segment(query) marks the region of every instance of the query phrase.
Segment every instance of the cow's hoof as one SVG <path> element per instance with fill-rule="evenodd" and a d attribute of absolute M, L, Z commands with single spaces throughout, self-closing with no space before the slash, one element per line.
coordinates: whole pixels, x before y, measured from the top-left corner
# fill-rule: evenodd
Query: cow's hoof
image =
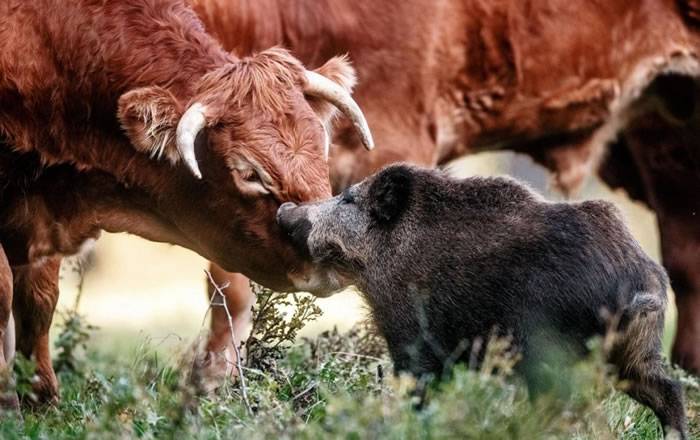
<path fill-rule="evenodd" d="M 28 395 L 22 396 L 21 401 L 21 406 L 27 409 L 33 410 L 37 410 L 52 406 L 57 406 L 60 400 L 57 393 L 49 392 L 35 391 Z"/>
<path fill-rule="evenodd" d="M 59 402 L 60 398 L 58 388 L 58 384 L 55 376 L 52 375 L 48 377 L 41 377 L 40 380 L 33 385 L 33 393 L 36 397 L 36 400 L 39 406 L 56 406 Z"/>
<path fill-rule="evenodd" d="M 234 367 L 234 361 L 224 352 L 217 352 L 205 351 L 198 356 L 196 361 L 190 378 L 192 384 L 199 394 L 208 395 L 215 393 L 218 389 L 235 376 L 236 369 Z"/>

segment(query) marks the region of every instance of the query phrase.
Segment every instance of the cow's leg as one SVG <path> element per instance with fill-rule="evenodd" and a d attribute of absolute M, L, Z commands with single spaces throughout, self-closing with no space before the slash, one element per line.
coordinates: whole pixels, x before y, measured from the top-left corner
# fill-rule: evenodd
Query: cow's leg
<path fill-rule="evenodd" d="M 602 178 L 614 187 L 624 187 L 633 198 L 643 201 L 656 212 L 661 235 L 662 261 L 668 272 L 676 298 L 678 312 L 677 333 L 672 352 L 672 360 L 687 370 L 700 374 L 700 159 L 698 147 L 700 136 L 700 107 L 694 103 L 700 102 L 700 87 L 695 87 L 682 78 L 670 76 L 663 81 L 662 95 L 666 104 L 660 111 L 645 114 L 630 122 L 619 142 L 612 147 L 610 154 L 601 171 Z M 669 88 L 679 80 L 681 87 Z"/>
<path fill-rule="evenodd" d="M 672 361 L 687 370 L 700 375 L 700 212 L 697 212 L 698 221 L 694 224 L 684 219 L 677 219 L 660 215 L 659 223 L 661 231 L 662 251 L 664 264 L 667 269 L 675 295 L 678 314 L 677 323 L 677 331 L 672 350 Z"/>
<path fill-rule="evenodd" d="M 653 124 L 659 120 L 647 120 L 643 127 L 656 128 L 654 132 L 639 128 L 630 147 L 643 177 L 649 202 L 657 214 L 661 240 L 662 262 L 667 270 L 675 296 L 678 313 L 676 336 L 672 352 L 672 360 L 688 371 L 700 374 L 700 196 L 700 176 L 693 168 L 700 165 L 700 159 L 695 152 L 697 136 L 700 136 L 700 123 L 682 130 L 663 130 L 668 126 Z"/>
<path fill-rule="evenodd" d="M 240 347 L 241 342 L 247 339 L 251 324 L 251 308 L 254 303 L 255 299 L 250 287 L 248 278 L 240 274 L 227 272 L 211 262 L 210 270 L 213 278 L 218 286 L 228 286 L 222 289 L 225 296 L 227 307 L 232 319 L 233 332 L 236 338 L 235 343 L 232 338 L 232 331 L 226 311 L 222 306 L 213 307 L 211 313 L 211 329 L 205 350 L 203 362 L 199 363 L 200 376 L 208 381 L 207 387 L 215 386 L 221 383 L 226 376 L 238 374 L 235 367 L 236 357 L 233 343 Z M 214 294 L 213 287 L 210 285 L 208 291 L 208 300 Z M 215 302 L 220 302 L 221 298 L 214 296 Z M 245 350 L 241 348 L 241 354 Z"/>
<path fill-rule="evenodd" d="M 9 327 L 14 324 L 12 322 L 13 281 L 12 271 L 2 246 L 0 246 L 0 411 L 5 410 L 18 410 L 19 404 L 13 384 L 11 361 L 14 354 L 14 329 Z"/>
<path fill-rule="evenodd" d="M 57 403 L 59 396 L 57 379 L 52 365 L 49 347 L 49 331 L 59 292 L 58 286 L 61 257 L 48 258 L 41 262 L 20 267 L 14 269 L 14 289 L 15 293 L 14 310 L 17 323 L 17 348 L 26 357 L 35 360 L 37 380 L 32 386 L 36 400 L 26 402 L 31 405 L 37 404 L 41 405 Z"/>

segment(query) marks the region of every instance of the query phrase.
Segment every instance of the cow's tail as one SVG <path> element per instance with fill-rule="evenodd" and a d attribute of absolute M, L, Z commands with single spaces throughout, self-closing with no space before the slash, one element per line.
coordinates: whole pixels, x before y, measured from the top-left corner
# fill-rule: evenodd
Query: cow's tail
<path fill-rule="evenodd" d="M 690 22 L 696 25 L 700 26 L 700 0 L 677 0 L 682 13 L 685 19 Z"/>

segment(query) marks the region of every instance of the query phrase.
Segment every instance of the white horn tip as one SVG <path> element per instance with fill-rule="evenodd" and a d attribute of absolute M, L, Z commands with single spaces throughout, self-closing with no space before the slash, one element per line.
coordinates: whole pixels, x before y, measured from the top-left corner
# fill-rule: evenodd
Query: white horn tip
<path fill-rule="evenodd" d="M 366 150 L 371 151 L 375 148 L 375 144 L 373 139 L 370 135 L 369 137 L 365 137 L 363 140 L 363 143 L 366 149 Z"/>
<path fill-rule="evenodd" d="M 194 176 L 196 178 L 199 180 L 203 179 L 202 178 L 202 174 L 200 169 L 195 158 L 189 157 L 184 159 L 184 161 L 186 165 Z"/>
<path fill-rule="evenodd" d="M 368 127 L 366 126 L 363 127 L 361 124 L 357 123 L 355 125 L 358 133 L 360 134 L 361 141 L 366 150 L 371 151 L 375 148 L 374 140 Z"/>
<path fill-rule="evenodd" d="M 360 108 L 351 96 L 349 92 L 339 85 L 331 80 L 313 71 L 306 71 L 306 76 L 307 82 L 305 92 L 310 95 L 320 97 L 327 100 L 334 105 L 350 119 L 357 130 L 364 147 L 368 150 L 373 150 L 375 145 L 365 117 Z"/>
<path fill-rule="evenodd" d="M 191 171 L 194 176 L 197 180 L 201 180 L 202 178 L 201 170 L 192 168 Z"/>

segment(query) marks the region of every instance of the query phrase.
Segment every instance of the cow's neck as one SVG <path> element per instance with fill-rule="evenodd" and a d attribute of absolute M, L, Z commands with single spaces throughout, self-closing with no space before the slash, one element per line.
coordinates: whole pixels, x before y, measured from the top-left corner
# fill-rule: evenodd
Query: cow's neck
<path fill-rule="evenodd" d="M 76 217 L 78 228 L 83 227 L 80 219 L 91 219 L 96 227 L 111 232 L 128 232 L 153 241 L 177 244 L 198 252 L 203 252 L 196 244 L 189 241 L 186 235 L 172 219 L 196 217 L 198 212 L 190 212 L 203 187 L 201 182 L 194 178 L 184 166 L 173 167 L 168 161 L 152 159 L 140 154 L 115 156 L 114 163 L 102 166 L 97 159 L 95 169 L 85 172 L 78 172 L 80 179 L 74 185 L 75 197 L 81 199 L 82 205 L 81 215 Z"/>
<path fill-rule="evenodd" d="M 38 165 L 39 158 L 33 154 L 19 154 L 2 151 L 0 155 L 0 165 L 8 181 L 0 193 L 3 209 L 0 213 L 0 237 L 8 257 L 13 265 L 20 265 L 57 254 L 70 255 L 78 252 L 85 241 L 97 237 L 100 230 L 115 232 L 130 232 L 151 240 L 181 245 L 199 252 L 195 243 L 191 243 L 172 220 L 173 205 L 160 202 L 141 189 L 125 186 L 109 174 L 95 171 L 80 172 L 68 165 L 61 165 L 44 168 Z M 177 197 L 173 197 L 171 203 L 177 203 Z"/>

